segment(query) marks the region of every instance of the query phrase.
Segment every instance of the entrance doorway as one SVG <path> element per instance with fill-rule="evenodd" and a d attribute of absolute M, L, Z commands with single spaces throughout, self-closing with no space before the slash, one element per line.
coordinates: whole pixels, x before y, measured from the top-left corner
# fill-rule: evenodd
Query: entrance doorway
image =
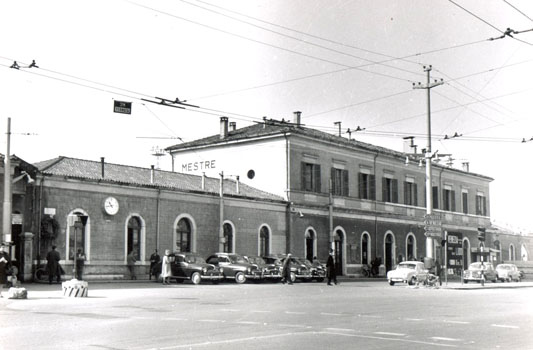
<path fill-rule="evenodd" d="M 336 275 L 340 277 L 343 273 L 343 233 L 340 229 L 335 231 L 334 240 L 334 247 L 335 261 Z"/>
<path fill-rule="evenodd" d="M 394 240 L 392 234 L 388 233 L 385 237 L 385 266 L 386 272 L 392 270 L 393 266 L 394 256 L 393 258 Z"/>

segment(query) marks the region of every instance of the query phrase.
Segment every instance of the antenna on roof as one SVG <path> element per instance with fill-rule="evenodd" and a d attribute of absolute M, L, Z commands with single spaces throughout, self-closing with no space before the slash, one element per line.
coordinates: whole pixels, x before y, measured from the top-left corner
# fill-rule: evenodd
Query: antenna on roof
<path fill-rule="evenodd" d="M 154 155 L 157 159 L 156 165 L 156 169 L 160 169 L 160 157 L 161 157 L 167 154 L 165 152 L 162 148 L 159 148 L 159 146 L 154 146 L 153 148 L 152 146 L 151 153 L 153 157 Z"/>

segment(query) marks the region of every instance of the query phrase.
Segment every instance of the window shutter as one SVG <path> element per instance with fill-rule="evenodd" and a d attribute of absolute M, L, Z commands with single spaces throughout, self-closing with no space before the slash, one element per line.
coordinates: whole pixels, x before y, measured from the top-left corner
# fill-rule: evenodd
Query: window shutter
<path fill-rule="evenodd" d="M 391 180 L 392 184 L 392 198 L 391 198 L 393 203 L 398 203 L 399 199 L 398 192 L 398 179 L 393 179 Z"/>
<path fill-rule="evenodd" d="M 306 164 L 305 162 L 301 162 L 301 190 L 304 191 L 306 190 Z"/>
<path fill-rule="evenodd" d="M 452 190 L 451 193 L 451 211 L 455 212 L 456 210 L 456 204 L 455 191 Z"/>
<path fill-rule="evenodd" d="M 358 173 L 358 197 L 361 199 L 363 199 L 363 188 L 367 187 L 366 186 L 366 185 L 363 181 L 363 175 L 362 173 Z M 365 197 L 364 199 L 366 199 Z"/>
<path fill-rule="evenodd" d="M 417 184 L 415 183 L 413 183 L 413 197 L 414 199 L 413 204 L 414 206 L 418 206 L 418 199 Z"/>
<path fill-rule="evenodd" d="M 432 188 L 433 194 L 433 207 L 434 209 L 438 209 L 439 207 L 438 202 L 439 204 L 438 195 L 438 188 L 437 186 L 433 186 Z"/>
<path fill-rule="evenodd" d="M 405 181 L 404 182 L 404 204 L 409 205 L 413 203 L 410 203 L 410 201 L 409 194 L 410 196 L 409 189 L 409 183 Z"/>
<path fill-rule="evenodd" d="M 321 168 L 319 164 L 315 164 L 313 167 L 314 172 L 315 186 L 315 192 L 321 193 Z"/>
<path fill-rule="evenodd" d="M 337 193 L 338 185 L 336 182 L 336 169 L 332 167 L 331 170 L 330 174 L 331 184 L 331 188 L 330 190 L 333 195 L 334 195 Z"/>
<path fill-rule="evenodd" d="M 486 217 L 487 214 L 486 199 L 487 198 L 483 196 L 482 198 L 483 210 L 482 215 L 485 215 Z"/>
<path fill-rule="evenodd" d="M 368 175 L 369 181 L 369 189 L 370 191 L 369 196 L 371 200 L 376 200 L 376 186 L 375 175 L 371 174 L 373 175 Z"/>
<path fill-rule="evenodd" d="M 382 201 L 385 202 L 386 202 L 387 198 L 387 179 L 383 177 L 382 180 Z"/>
<path fill-rule="evenodd" d="M 349 196 L 349 175 L 348 170 L 343 170 L 342 172 L 343 178 L 343 182 L 342 195 L 345 196 Z"/>

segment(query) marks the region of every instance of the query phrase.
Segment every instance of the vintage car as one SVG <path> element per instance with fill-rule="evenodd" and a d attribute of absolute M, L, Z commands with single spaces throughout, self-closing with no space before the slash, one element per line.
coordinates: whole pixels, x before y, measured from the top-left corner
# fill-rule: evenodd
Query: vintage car
<path fill-rule="evenodd" d="M 240 255 L 232 253 L 223 253 L 214 253 L 206 259 L 207 263 L 223 269 L 223 274 L 226 279 L 233 279 L 236 283 L 241 284 L 249 280 L 262 280 L 262 271 L 257 266 L 246 261 L 244 257 Z"/>
<path fill-rule="evenodd" d="M 317 260 L 315 263 L 313 263 L 307 259 L 298 259 L 301 261 L 306 265 L 311 273 L 311 280 L 316 280 L 314 281 L 320 282 L 324 281 L 324 280 L 326 276 L 326 267 Z"/>
<path fill-rule="evenodd" d="M 206 263 L 205 259 L 194 253 L 184 253 L 180 252 L 171 254 L 171 274 L 170 279 L 175 279 L 179 284 L 185 280 L 189 280 L 194 284 L 198 284 L 203 280 L 208 280 L 214 283 L 217 283 L 225 278 L 224 277 L 222 269 L 214 266 L 214 265 Z M 158 281 L 161 271 L 162 265 L 161 262 L 153 266 L 152 273 Z"/>
<path fill-rule="evenodd" d="M 297 281 L 295 280 L 306 281 L 311 281 L 313 276 L 312 276 L 311 272 L 305 263 L 298 258 L 291 255 L 290 266 L 290 283 Z M 282 265 L 287 257 L 284 255 L 279 257 Z"/>
<path fill-rule="evenodd" d="M 507 281 L 510 282 L 515 281 L 520 282 L 522 278 L 521 274 L 516 265 L 512 264 L 498 264 L 496 267 L 497 279 L 503 282 Z"/>
<path fill-rule="evenodd" d="M 245 256 L 245 258 L 248 262 L 257 266 L 262 272 L 262 276 L 263 280 L 268 280 L 277 282 L 277 281 L 281 280 L 281 265 L 278 261 L 277 265 L 275 262 L 267 263 L 262 257 L 256 256 Z"/>
<path fill-rule="evenodd" d="M 492 263 L 488 262 L 475 262 L 470 264 L 468 269 L 463 273 L 463 279 L 464 283 L 469 283 L 467 282 L 474 281 L 479 283 L 481 282 L 488 281 L 497 282 L 497 275 Z"/>
<path fill-rule="evenodd" d="M 388 283 L 392 286 L 396 283 L 406 283 L 410 285 L 414 285 L 418 280 L 425 280 L 430 272 L 425 268 L 424 262 L 414 261 L 406 261 L 398 264 L 395 269 L 391 270 L 387 272 L 387 277 Z"/>

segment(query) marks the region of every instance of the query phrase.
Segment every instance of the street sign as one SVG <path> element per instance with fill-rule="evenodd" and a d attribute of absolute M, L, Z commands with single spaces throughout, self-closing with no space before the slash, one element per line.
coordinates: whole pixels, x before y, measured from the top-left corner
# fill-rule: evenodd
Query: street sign
<path fill-rule="evenodd" d="M 114 100 L 114 112 L 117 113 L 127 114 L 131 114 L 132 104 L 132 102 L 127 102 Z"/>
<path fill-rule="evenodd" d="M 430 237 L 441 238 L 442 236 L 442 225 L 441 216 L 438 214 L 429 214 L 431 215 L 426 214 L 424 218 L 424 225 L 425 233 L 426 237 Z"/>

